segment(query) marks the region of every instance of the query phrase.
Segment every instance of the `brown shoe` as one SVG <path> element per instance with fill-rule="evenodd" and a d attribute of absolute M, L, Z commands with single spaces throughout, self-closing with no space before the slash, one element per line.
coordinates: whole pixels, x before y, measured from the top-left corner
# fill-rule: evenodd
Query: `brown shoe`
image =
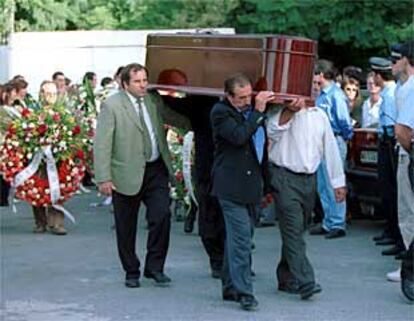
<path fill-rule="evenodd" d="M 38 207 L 32 206 L 33 213 L 35 222 L 35 226 L 33 230 L 34 233 L 42 233 L 46 232 L 46 223 L 47 225 L 46 218 L 46 209 L 43 207 Z"/>
<path fill-rule="evenodd" d="M 54 223 L 53 227 L 50 230 L 52 234 L 59 235 L 65 235 L 68 233 L 67 232 L 64 227 L 64 215 L 62 212 L 58 211 L 53 208 L 49 208 L 49 215 L 51 215 L 53 223 Z"/>
<path fill-rule="evenodd" d="M 33 230 L 33 233 L 45 233 L 46 231 L 46 227 L 44 226 L 35 226 Z"/>
<path fill-rule="evenodd" d="M 63 226 L 56 226 L 54 227 L 49 231 L 53 234 L 58 235 L 66 235 L 67 233 L 67 232 Z"/>

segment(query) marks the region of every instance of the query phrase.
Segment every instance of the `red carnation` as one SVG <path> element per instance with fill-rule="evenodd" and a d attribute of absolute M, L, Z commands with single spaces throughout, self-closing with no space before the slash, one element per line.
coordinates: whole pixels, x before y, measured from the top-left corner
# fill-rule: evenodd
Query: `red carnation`
<path fill-rule="evenodd" d="M 178 136 L 177 141 L 178 139 L 179 144 L 183 144 L 184 138 L 182 136 Z"/>
<path fill-rule="evenodd" d="M 77 125 L 73 128 L 72 133 L 73 135 L 77 135 L 81 133 L 81 127 L 78 125 Z"/>
<path fill-rule="evenodd" d="M 60 114 L 56 113 L 55 113 L 52 118 L 54 120 L 52 121 L 58 122 L 62 119 L 61 118 Z"/>
<path fill-rule="evenodd" d="M 37 129 L 37 130 L 40 135 L 44 135 L 46 132 L 48 128 L 49 127 L 45 124 L 41 124 Z"/>
<path fill-rule="evenodd" d="M 85 156 L 84 157 L 84 152 L 82 150 L 78 150 L 76 153 L 76 157 L 83 160 Z"/>
<path fill-rule="evenodd" d="M 28 118 L 28 117 L 31 113 L 31 111 L 27 108 L 23 108 L 22 112 L 21 113 L 22 117 L 24 118 Z"/>
<path fill-rule="evenodd" d="M 12 134 L 12 135 L 16 134 L 16 131 L 17 133 L 15 126 L 14 128 L 13 124 L 10 124 L 8 128 L 8 132 Z"/>
<path fill-rule="evenodd" d="M 182 172 L 180 171 L 178 171 L 175 175 L 176 180 L 179 182 L 183 181 L 184 177 Z"/>

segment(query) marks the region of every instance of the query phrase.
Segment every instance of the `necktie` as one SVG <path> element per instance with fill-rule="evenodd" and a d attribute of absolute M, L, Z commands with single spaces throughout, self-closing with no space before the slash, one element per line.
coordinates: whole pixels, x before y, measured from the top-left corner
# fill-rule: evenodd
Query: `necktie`
<path fill-rule="evenodd" d="M 152 155 L 152 146 L 149 132 L 144 118 L 143 105 L 142 101 L 141 99 L 137 99 L 137 105 L 138 105 L 137 109 L 138 119 L 141 125 L 144 130 L 143 138 L 144 150 L 144 155 L 147 162 L 151 157 Z"/>

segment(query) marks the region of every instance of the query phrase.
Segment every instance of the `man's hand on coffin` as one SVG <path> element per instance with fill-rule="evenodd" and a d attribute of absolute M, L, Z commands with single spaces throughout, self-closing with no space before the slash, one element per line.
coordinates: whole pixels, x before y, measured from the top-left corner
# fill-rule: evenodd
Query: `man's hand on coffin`
<path fill-rule="evenodd" d="M 255 109 L 260 112 L 264 112 L 266 108 L 266 104 L 275 98 L 275 93 L 271 91 L 262 91 L 258 93 L 255 98 Z"/>

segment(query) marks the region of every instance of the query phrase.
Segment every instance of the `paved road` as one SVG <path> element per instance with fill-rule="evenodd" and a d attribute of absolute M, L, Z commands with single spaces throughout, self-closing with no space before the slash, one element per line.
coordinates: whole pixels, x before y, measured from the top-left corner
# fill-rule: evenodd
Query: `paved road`
<path fill-rule="evenodd" d="M 373 245 L 371 237 L 380 231 L 380 223 L 370 221 L 354 221 L 346 238 L 334 240 L 326 240 L 318 236 L 307 237 L 309 256 L 315 268 L 317 277 L 324 291 L 312 300 L 303 302 L 297 296 L 277 292 L 275 282 L 275 264 L 279 257 L 280 239 L 278 228 L 272 227 L 257 229 L 255 238 L 254 267 L 257 274 L 254 284 L 256 294 L 260 304 L 258 312 L 243 312 L 236 303 L 221 301 L 220 282 L 211 278 L 209 274 L 208 263 L 199 239 L 195 234 L 187 235 L 182 232 L 182 223 L 173 222 L 170 250 L 165 271 L 174 280 L 170 288 L 158 288 L 145 278 L 140 289 L 131 289 L 124 287 L 122 273 L 116 251 L 114 231 L 110 229 L 112 218 L 108 208 L 89 207 L 89 204 L 98 200 L 94 194 L 84 194 L 74 198 L 66 205 L 77 217 L 77 225 L 67 224 L 69 234 L 65 236 L 56 236 L 49 234 L 38 235 L 31 233 L 33 222 L 30 209 L 26 204 L 18 203 L 18 214 L 11 213 L 10 209 L 1 208 L 1 320 L 14 321 L 62 321 L 183 320 L 267 320 L 294 321 L 301 320 L 334 321 L 338 320 L 367 321 L 373 320 L 396 321 L 414 320 L 414 306 L 408 304 L 400 293 L 399 285 L 385 281 L 385 273 L 399 267 L 393 258 L 381 257 L 379 248 Z M 140 257 L 143 257 L 146 232 L 141 215 L 138 243 Z"/>

